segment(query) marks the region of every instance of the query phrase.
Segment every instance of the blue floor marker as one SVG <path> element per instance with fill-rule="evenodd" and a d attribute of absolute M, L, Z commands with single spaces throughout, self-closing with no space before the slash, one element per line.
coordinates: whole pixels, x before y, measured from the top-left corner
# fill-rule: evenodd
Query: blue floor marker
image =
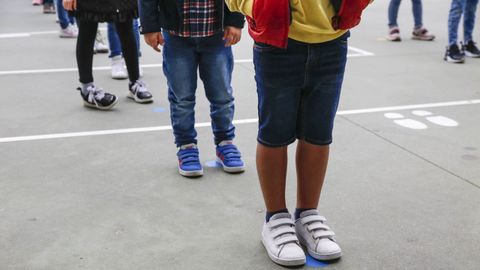
<path fill-rule="evenodd" d="M 167 111 L 165 110 L 167 109 L 160 107 L 156 107 L 158 108 L 154 108 L 153 111 L 153 112 L 160 113 Z"/>
<path fill-rule="evenodd" d="M 322 262 L 315 259 L 309 255 L 307 255 L 306 258 L 306 266 L 309 267 L 318 268 L 322 268 L 328 266 L 328 264 Z"/>
<path fill-rule="evenodd" d="M 220 165 L 217 161 L 213 160 L 211 161 L 209 161 L 205 162 L 205 166 L 212 168 L 215 168 L 220 166 Z"/>

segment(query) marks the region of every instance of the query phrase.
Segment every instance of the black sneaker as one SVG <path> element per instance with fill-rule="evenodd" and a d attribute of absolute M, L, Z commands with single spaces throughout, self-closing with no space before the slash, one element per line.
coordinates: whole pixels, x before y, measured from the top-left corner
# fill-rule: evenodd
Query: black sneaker
<path fill-rule="evenodd" d="M 476 45 L 476 44 L 474 41 L 470 40 L 467 44 L 463 46 L 463 51 L 464 49 L 465 56 L 475 58 L 479 58 L 480 56 L 480 51 Z"/>
<path fill-rule="evenodd" d="M 110 110 L 118 102 L 118 98 L 114 95 L 107 93 L 101 89 L 96 88 L 96 87 L 92 85 L 87 88 L 88 93 L 85 96 L 80 87 L 76 89 L 79 90 L 85 106 L 88 107 L 97 109 L 102 110 Z"/>
<path fill-rule="evenodd" d="M 452 63 L 463 63 L 464 61 L 464 55 L 462 51 L 460 49 L 457 44 L 451 44 L 453 45 L 447 46 L 446 52 L 444 58 L 445 61 Z"/>
<path fill-rule="evenodd" d="M 153 97 L 149 91 L 147 89 L 145 83 L 139 80 L 133 83 L 131 81 L 129 84 L 129 92 L 127 97 L 128 97 L 134 100 L 135 102 L 140 103 L 148 103 L 153 102 Z"/>

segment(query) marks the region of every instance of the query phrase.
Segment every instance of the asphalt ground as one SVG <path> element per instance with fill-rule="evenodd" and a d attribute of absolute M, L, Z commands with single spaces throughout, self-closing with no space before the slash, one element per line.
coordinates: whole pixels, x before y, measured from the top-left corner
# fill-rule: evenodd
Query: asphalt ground
<path fill-rule="evenodd" d="M 142 44 L 144 79 L 155 98 L 154 104 L 140 105 L 125 98 L 128 82 L 111 80 L 107 55 L 96 55 L 94 63 L 96 84 L 119 96 L 119 104 L 112 111 L 102 112 L 84 108 L 76 88 L 78 83 L 74 53 L 75 40 L 59 39 L 55 16 L 41 14 L 41 7 L 32 7 L 29 0 L 0 1 L 0 83 L 3 95 L 0 105 L 0 269 L 283 269 L 270 261 L 260 242 L 260 232 L 265 212 L 254 163 L 257 125 L 257 104 L 252 59 L 252 42 L 245 31 L 241 44 L 234 48 L 236 61 L 233 82 L 236 105 L 237 144 L 242 152 L 248 171 L 239 175 L 227 175 L 216 166 L 208 106 L 200 81 L 197 98 L 196 117 L 201 158 L 205 166 L 205 177 L 193 180 L 178 175 L 168 108 L 166 81 L 161 69 L 161 56 Z M 462 65 L 447 64 L 442 59 L 447 41 L 448 1 L 425 0 L 424 5 L 424 25 L 438 36 L 434 42 L 413 41 L 408 37 L 413 24 L 409 0 L 402 4 L 399 20 L 404 41 L 394 44 L 385 40 L 387 1 L 376 1 L 365 13 L 362 25 L 352 31 L 350 54 L 335 131 L 329 170 L 319 208 L 335 231 L 345 256 L 331 265 L 309 260 L 304 269 L 480 269 L 480 92 L 480 59 L 469 59 Z M 287 196 L 289 208 L 293 209 L 295 200 L 295 173 L 291 157 L 289 166 Z M 479 26 L 473 36 L 480 41 Z"/>

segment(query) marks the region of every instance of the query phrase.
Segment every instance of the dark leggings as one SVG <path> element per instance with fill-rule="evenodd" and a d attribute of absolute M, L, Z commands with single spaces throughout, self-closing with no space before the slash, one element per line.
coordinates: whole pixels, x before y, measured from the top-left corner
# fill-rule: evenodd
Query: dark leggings
<path fill-rule="evenodd" d="M 98 26 L 98 22 L 95 22 L 83 20 L 78 20 L 79 33 L 77 38 L 76 55 L 78 68 L 79 72 L 80 82 L 85 84 L 94 82 L 92 69 L 93 59 L 93 49 Z M 139 67 L 138 50 L 133 28 L 133 20 L 126 21 L 128 22 L 115 23 L 115 25 L 121 44 L 123 56 L 125 60 L 130 81 L 134 82 L 139 79 Z"/>

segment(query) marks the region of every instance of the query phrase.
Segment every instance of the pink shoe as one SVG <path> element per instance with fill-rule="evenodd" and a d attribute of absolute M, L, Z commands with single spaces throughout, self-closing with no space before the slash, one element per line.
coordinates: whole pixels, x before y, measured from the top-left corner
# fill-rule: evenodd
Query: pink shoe
<path fill-rule="evenodd" d="M 37 6 L 42 5 L 43 1 L 44 0 L 33 0 L 32 3 L 32 5 Z"/>
<path fill-rule="evenodd" d="M 390 41 L 398 42 L 401 41 L 400 31 L 398 27 L 391 27 L 389 30 L 389 35 L 388 33 L 387 39 Z"/>
<path fill-rule="evenodd" d="M 413 30 L 412 35 L 412 39 L 417 40 L 427 41 L 431 41 L 435 39 L 435 35 L 431 34 L 427 29 L 422 27 L 423 28 L 415 29 Z"/>

